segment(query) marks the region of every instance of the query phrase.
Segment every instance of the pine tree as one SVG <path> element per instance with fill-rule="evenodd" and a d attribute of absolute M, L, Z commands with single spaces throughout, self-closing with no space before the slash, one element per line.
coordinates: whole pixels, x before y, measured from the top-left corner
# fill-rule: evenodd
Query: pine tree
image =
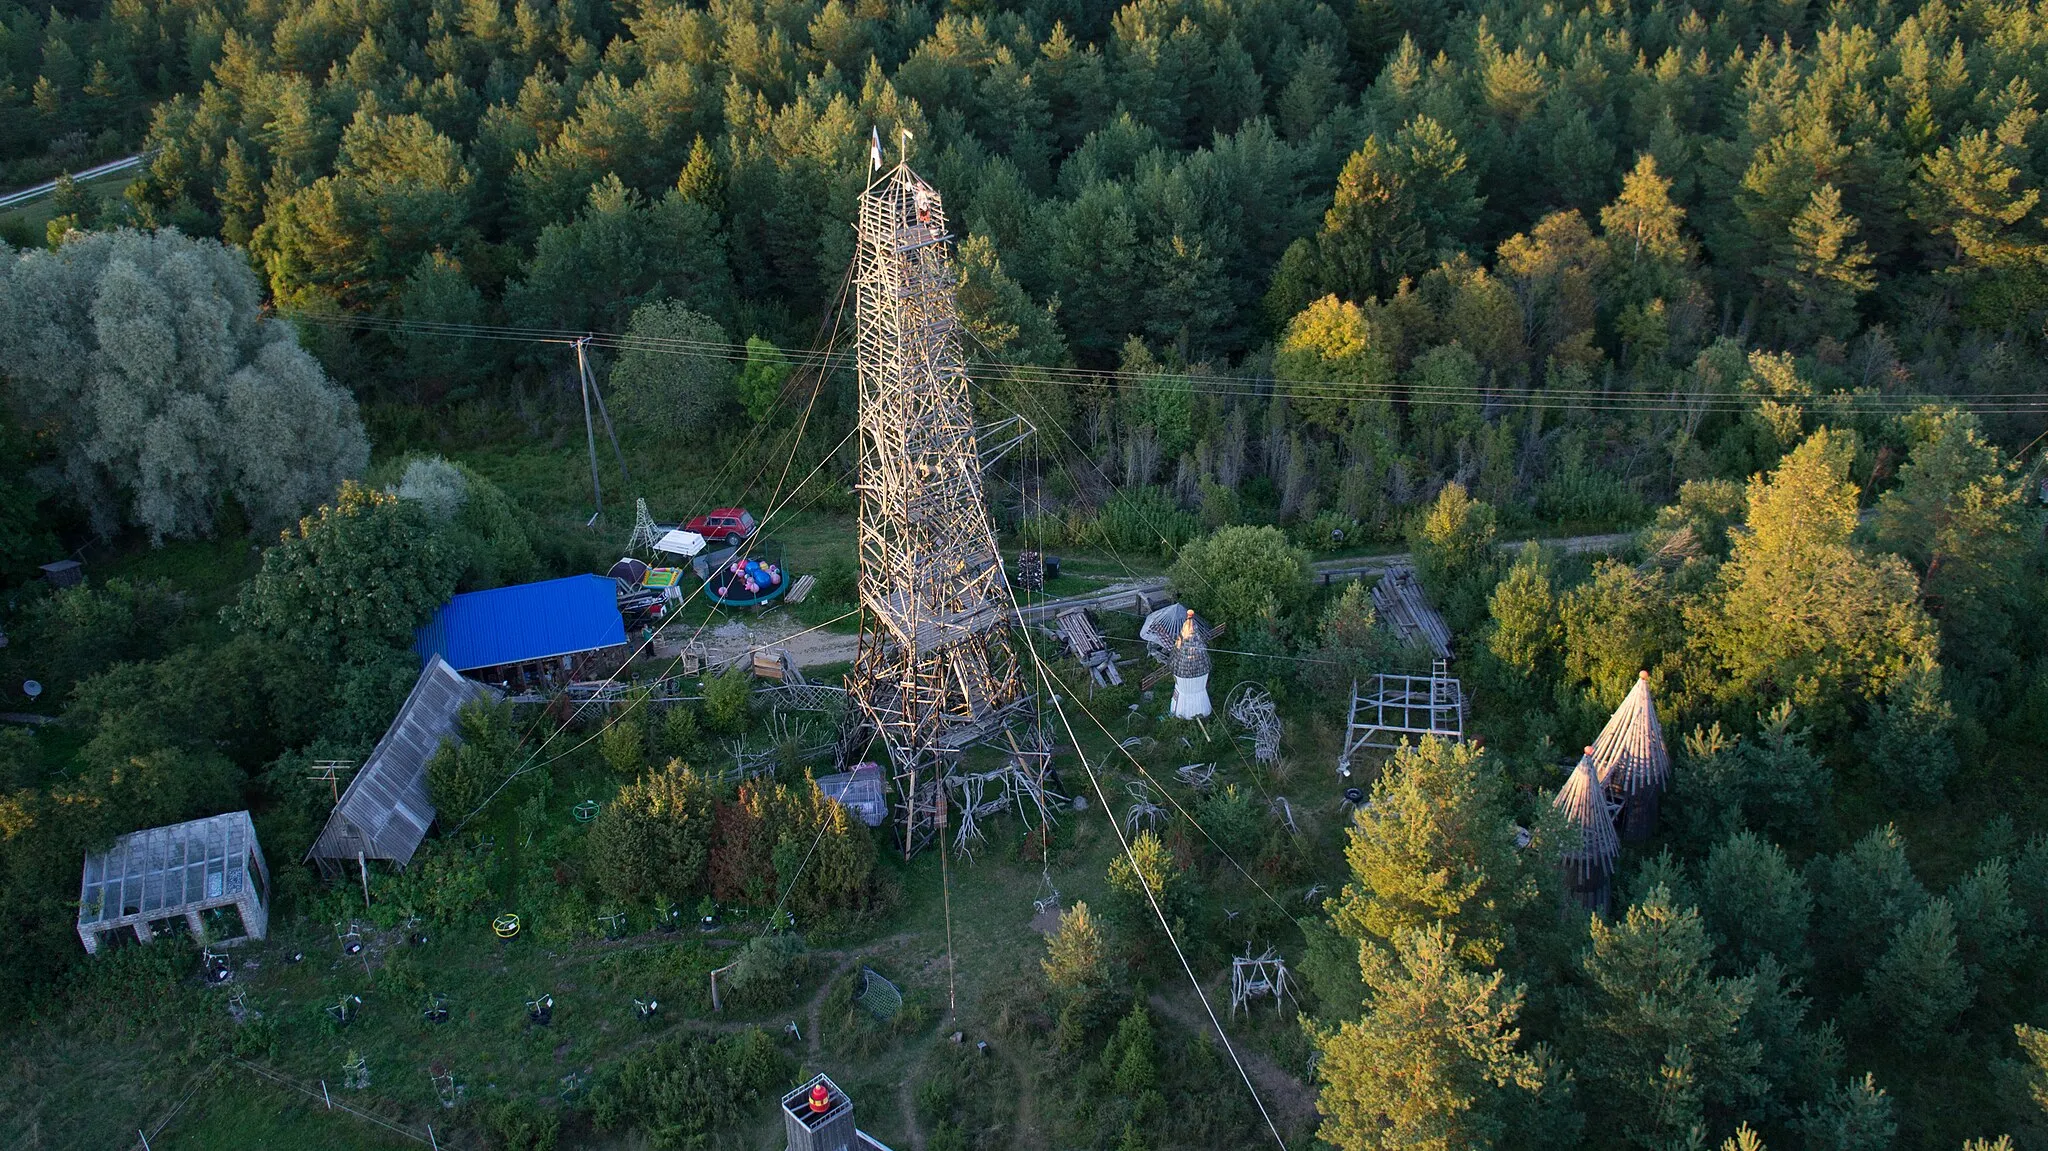
<path fill-rule="evenodd" d="M 1943 678 L 1940 666 L 1931 662 L 1912 667 L 1895 681 L 1873 718 L 1870 758 L 1880 777 L 1895 795 L 1914 800 L 1938 800 L 1958 761 L 1952 736 L 1955 714 L 1942 689 Z"/>
<path fill-rule="evenodd" d="M 2023 602 L 2024 577 L 2040 517 L 2026 506 L 2016 466 L 1983 434 L 1976 418 L 1968 413 L 1929 407 L 1905 421 L 1913 443 L 1895 486 L 1878 499 L 1875 523 L 1878 546 L 1905 557 L 1920 575 L 1920 597 L 1940 623 L 1945 661 L 1958 668 L 1987 672 L 2009 670 L 2017 662 L 2008 640 Z"/>
<path fill-rule="evenodd" d="M 1868 984 L 1874 1010 L 1891 1025 L 1886 1033 L 1901 1046 L 1914 1050 L 1925 1046 L 1936 1036 L 1954 1025 L 1974 998 L 1975 988 L 1959 957 L 1953 910 L 1946 898 L 1937 898 L 1927 903 L 1893 931 L 1888 946 L 1869 973 Z"/>
<path fill-rule="evenodd" d="M 1719 978 L 1711 975 L 1712 947 L 1696 911 L 1673 908 L 1668 892 L 1657 887 L 1613 925 L 1595 916 L 1591 922 L 1592 944 L 1579 960 L 1585 986 L 1566 990 L 1564 1009 L 1568 1051 L 1587 1090 L 1603 1100 L 1603 1107 L 1589 1117 L 1593 1125 L 1647 1141 L 1679 1139 L 1701 1122 L 1701 1106 L 1728 1106 L 1759 1093 L 1756 1070 L 1762 1055 L 1757 1044 L 1740 1038 L 1739 1028 L 1756 992 L 1749 978 Z"/>
<path fill-rule="evenodd" d="M 1888 1151 L 1897 1129 L 1890 1097 L 1877 1084 L 1873 1075 L 1867 1073 L 1831 1090 L 1818 1106 L 1811 1104 L 1803 1106 L 1797 1125 L 1811 1151 Z"/>
<path fill-rule="evenodd" d="M 2013 896 L 2010 867 L 2003 858 L 1995 858 L 1981 864 L 1951 888 L 1946 896 L 1954 911 L 1959 956 L 1968 979 L 1987 995 L 2003 992 L 2010 984 L 2011 978 L 2031 948 L 2026 915 Z"/>
<path fill-rule="evenodd" d="M 1426 249 L 1436 253 L 1452 253 L 1460 250 L 1478 221 L 1486 199 L 1478 194 L 1477 178 L 1459 141 L 1442 123 L 1426 115 L 1417 115 L 1404 124 L 1392 142 L 1392 166 L 1423 234 Z"/>
<path fill-rule="evenodd" d="M 2027 1069 L 2027 1081 L 2030 1095 L 2036 1106 L 2048 1113 L 2048 1032 L 2023 1024 L 2016 1024 L 2014 1028 L 2015 1036 L 2030 1065 Z"/>
<path fill-rule="evenodd" d="M 1808 874 L 1816 896 L 1816 908 L 1829 930 L 1821 936 L 1827 950 L 1845 966 L 1860 967 L 1881 951 L 1891 933 L 1924 907 L 1930 897 L 1905 856 L 1904 843 L 1894 826 L 1888 824 L 1874 829 L 1846 851 L 1831 857 L 1817 857 L 1808 864 Z"/>
<path fill-rule="evenodd" d="M 1354 301 L 1390 296 L 1402 279 L 1418 273 L 1426 262 L 1429 238 L 1414 216 L 1412 194 L 1389 149 L 1374 135 L 1346 161 L 1338 179 L 1334 197 L 1316 241 L 1320 265 L 1319 288 Z"/>
<path fill-rule="evenodd" d="M 1698 887 L 1702 917 L 1717 939 L 1716 956 L 1730 969 L 1739 972 L 1751 970 L 1767 955 L 1796 971 L 1811 965 L 1806 937 L 1813 901 L 1805 879 L 1791 867 L 1782 848 L 1750 832 L 1737 832 L 1714 847 L 1699 868 Z"/>
<path fill-rule="evenodd" d="M 1083 995 L 1106 985 L 1108 970 L 1102 934 L 1085 901 L 1077 901 L 1074 906 L 1061 913 L 1058 930 L 1047 942 L 1048 953 L 1041 965 L 1048 983 L 1055 991 L 1072 995 Z"/>
<path fill-rule="evenodd" d="M 2045 256 L 2039 241 L 2031 241 L 2016 228 L 2040 202 L 2040 191 L 2012 185 L 2021 178 L 2024 153 L 2017 155 L 1987 129 L 1964 135 L 1925 158 L 1916 182 L 1912 214 L 1942 245 L 1943 266 L 1954 275 L 2039 262 Z"/>
<path fill-rule="evenodd" d="M 1505 1094 L 1534 1092 L 1544 1084 L 1535 1061 L 1517 1048 L 1522 988 L 1507 986 L 1503 974 L 1474 971 L 1463 962 L 1455 935 L 1440 923 L 1397 937 L 1391 954 L 1375 945 L 1362 946 L 1360 964 L 1371 992 L 1362 1019 L 1342 1022 L 1335 1031 L 1319 1036 L 1322 1122 L 1318 1137 L 1347 1151 L 1388 1148 L 1446 1151 L 1492 1147 L 1508 1138 Z"/>
<path fill-rule="evenodd" d="M 1346 856 L 1353 877 L 1335 901 L 1333 921 L 1343 935 L 1391 946 L 1404 936 L 1441 922 L 1456 937 L 1464 959 L 1487 964 L 1498 962 L 1511 918 L 1532 895 L 1522 883 L 1522 860 L 1515 851 L 1508 787 L 1490 756 L 1469 744 L 1425 739 L 1418 745 L 1403 745 L 1372 786 L 1370 803 L 1359 809 L 1347 836 Z"/>
<path fill-rule="evenodd" d="M 675 191 L 683 200 L 717 210 L 723 205 L 723 178 L 711 149 L 701 134 L 694 138 L 688 159 L 676 180 Z M 840 6 L 836 1 L 827 8 Z"/>
<path fill-rule="evenodd" d="M 1861 223 L 1843 209 L 1840 194 L 1832 184 L 1823 183 L 1814 190 L 1807 204 L 1789 221 L 1789 246 L 1769 274 L 1794 310 L 1786 324 L 1794 336 L 1846 338 L 1856 327 L 1856 308 L 1859 297 L 1875 286 L 1876 278 L 1869 270 L 1873 260 L 1864 243 L 1855 239 Z"/>

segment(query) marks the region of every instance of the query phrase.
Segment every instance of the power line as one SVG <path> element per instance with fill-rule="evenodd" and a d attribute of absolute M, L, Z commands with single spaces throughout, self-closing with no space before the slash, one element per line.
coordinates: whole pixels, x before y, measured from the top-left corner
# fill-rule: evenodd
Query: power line
<path fill-rule="evenodd" d="M 541 753 L 582 714 L 640 653 L 649 649 L 657 638 L 708 585 L 708 580 L 684 598 L 619 666 L 610 672 L 590 699 L 584 701 L 530 754 L 522 765 L 509 774 L 482 802 L 456 825 L 457 832 L 483 810 L 514 780 L 534 769 Z M 768 525 L 787 504 L 780 501 L 783 486 L 815 407 L 823 388 L 814 386 L 806 403 L 804 412 L 792 433 L 789 452 L 766 511 L 753 532 L 749 534 L 738 555 L 747 556 L 764 536 Z M 595 733 L 539 765 L 546 766 L 587 745 L 629 714 L 637 706 L 638 700 L 631 701 L 618 715 L 608 715 L 605 721 Z M 827 452 L 792 492 L 801 490 L 845 444 L 855 434 L 851 431 L 831 451 Z M 831 334 L 824 340 L 828 347 L 837 338 L 839 309 L 835 308 L 832 313 Z M 681 658 L 680 650 L 663 672 L 664 678 Z M 709 620 L 708 615 L 705 622 L 697 627 L 695 635 L 701 635 Z M 851 272 L 842 284 L 841 300 L 847 284 L 851 282 Z M 751 490 L 754 481 L 750 480 L 746 490 Z M 779 395 L 776 400 L 779 406 L 783 397 Z M 756 480 L 762 474 L 757 469 Z M 530 726 L 526 735 L 532 734 Z"/>
<path fill-rule="evenodd" d="M 1051 700 L 1085 773 L 1089 778 L 1104 816 L 1108 820 L 1130 866 L 1184 971 L 1226 1051 L 1230 1056 L 1277 1145 L 1285 1151 L 1286 1144 L 1200 984 L 1165 915 L 1151 884 L 1138 864 L 1129 841 L 1115 817 L 1099 778 L 1089 762 L 1058 693 L 1052 693 Z M 1034 662 L 1042 671 L 1045 665 L 1019 609 L 1013 604 L 1012 611 Z M 996 543 L 993 527 L 989 525 L 988 532 L 992 546 Z"/>
<path fill-rule="evenodd" d="M 1326 378 L 1297 380 L 1269 376 L 1048 367 L 987 360 L 966 363 L 975 374 L 999 374 L 1022 383 L 1106 391 L 1134 391 L 1162 379 L 1182 380 L 1193 390 L 1219 396 L 1266 399 L 1277 393 L 1296 399 L 1348 402 L 1397 401 L 1413 405 L 1475 407 L 1490 409 L 1584 408 L 1651 414 L 1741 414 L 1767 402 L 1794 405 L 1847 405 L 1855 409 L 1884 413 L 1911 412 L 1925 406 L 1955 405 L 1980 414 L 2048 414 L 2048 395 L 2038 392 L 1991 392 L 1966 395 L 1891 395 L 1859 391 L 1790 396 L 1690 393 L 1677 389 L 1655 392 L 1634 392 L 1600 388 L 1499 389 L 1476 385 L 1379 384 Z M 400 334 L 408 333 L 517 342 L 552 342 L 585 337 L 595 346 L 743 363 L 749 358 L 745 344 L 602 332 L 425 322 L 356 315 L 281 313 L 286 318 L 318 324 Z M 783 352 L 795 364 L 825 370 L 851 366 L 852 353 L 825 351 Z"/>

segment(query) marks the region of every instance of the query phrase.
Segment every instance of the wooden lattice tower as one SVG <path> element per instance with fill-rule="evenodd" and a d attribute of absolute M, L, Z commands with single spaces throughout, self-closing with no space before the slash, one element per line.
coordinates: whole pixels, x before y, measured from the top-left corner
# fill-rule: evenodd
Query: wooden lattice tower
<path fill-rule="evenodd" d="M 923 847 L 937 828 L 942 778 L 968 746 L 1001 734 L 1030 706 L 1007 629 L 1015 611 L 989 520 L 956 304 L 951 245 L 940 196 L 904 164 L 878 176 L 861 197 L 854 271 L 857 335 L 860 642 L 848 683 L 854 702 L 841 746 L 842 760 L 856 754 L 870 732 L 882 740 L 891 760 L 900 800 L 899 815 L 905 856 Z"/>

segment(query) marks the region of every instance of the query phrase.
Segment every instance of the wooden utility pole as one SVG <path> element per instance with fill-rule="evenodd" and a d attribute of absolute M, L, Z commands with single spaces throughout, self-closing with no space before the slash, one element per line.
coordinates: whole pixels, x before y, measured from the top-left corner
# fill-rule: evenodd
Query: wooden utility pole
<path fill-rule="evenodd" d="M 630 485 L 630 478 L 612 421 L 588 363 L 586 347 L 591 337 L 585 336 L 571 341 L 576 352 L 581 396 L 584 415 L 595 512 L 602 513 L 602 499 L 591 407 L 594 398 L 623 478 Z"/>

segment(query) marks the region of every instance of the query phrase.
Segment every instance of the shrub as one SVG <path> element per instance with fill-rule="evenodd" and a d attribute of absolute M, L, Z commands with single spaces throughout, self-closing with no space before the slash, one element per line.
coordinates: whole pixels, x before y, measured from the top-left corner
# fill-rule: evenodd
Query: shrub
<path fill-rule="evenodd" d="M 488 1147 L 505 1151 L 551 1151 L 556 1146 L 560 1125 L 559 1115 L 555 1111 L 543 1108 L 529 1100 L 518 1098 L 486 1100 L 477 1107 L 479 1123 Z"/>
<path fill-rule="evenodd" d="M 1100 542 L 1112 550 L 1123 552 L 1151 551 L 1168 560 L 1200 530 L 1195 517 L 1183 511 L 1164 490 L 1152 487 L 1121 490 L 1104 503 L 1096 520 L 1095 529 Z"/>
<path fill-rule="evenodd" d="M 1213 624 L 1226 624 L 1241 634 L 1259 621 L 1272 618 L 1302 602 L 1309 590 L 1310 573 L 1306 554 L 1289 543 L 1279 529 L 1271 526 L 1230 526 L 1182 547 L 1169 575 L 1176 592 L 1183 601 Z"/>
<path fill-rule="evenodd" d="M 457 720 L 462 743 L 443 745 L 427 763 L 427 780 L 429 795 L 444 827 L 452 828 L 478 810 L 516 767 L 517 741 L 506 705 L 478 701 L 464 707 Z"/>
<path fill-rule="evenodd" d="M 699 1034 L 685 1034 L 629 1056 L 594 1086 L 589 1099 L 593 1118 L 600 1129 L 613 1130 L 629 1126 L 644 1132 L 654 1147 L 664 1149 L 701 1148 L 712 1133 L 738 1130 L 750 1119 L 752 1111 L 794 1074 L 794 1064 L 762 1029 L 754 1028 L 715 1039 Z"/>
<path fill-rule="evenodd" d="M 627 776 L 637 775 L 646 765 L 647 740 L 644 724 L 638 715 L 625 715 L 612 720 L 601 731 L 598 741 L 601 757 L 616 774 Z"/>
<path fill-rule="evenodd" d="M 750 725 L 753 678 L 746 666 L 736 664 L 725 671 L 704 681 L 704 715 L 711 729 L 720 734 L 736 736 L 744 734 Z"/>
<path fill-rule="evenodd" d="M 703 888 L 712 835 L 713 789 L 709 782 L 676 759 L 620 790 L 616 798 L 602 810 L 589 842 L 590 861 L 607 893 L 621 899 L 693 896 Z"/>
<path fill-rule="evenodd" d="M 821 563 L 816 574 L 816 590 L 821 599 L 836 603 L 854 603 L 858 594 L 858 569 L 851 557 L 842 553 L 834 553 Z"/>
<path fill-rule="evenodd" d="M 735 961 L 736 965 L 721 981 L 721 999 L 729 1006 L 743 1010 L 764 1010 L 777 1007 L 792 1001 L 792 988 L 805 970 L 805 948 L 801 937 L 785 933 L 758 935 L 743 947 Z"/>

